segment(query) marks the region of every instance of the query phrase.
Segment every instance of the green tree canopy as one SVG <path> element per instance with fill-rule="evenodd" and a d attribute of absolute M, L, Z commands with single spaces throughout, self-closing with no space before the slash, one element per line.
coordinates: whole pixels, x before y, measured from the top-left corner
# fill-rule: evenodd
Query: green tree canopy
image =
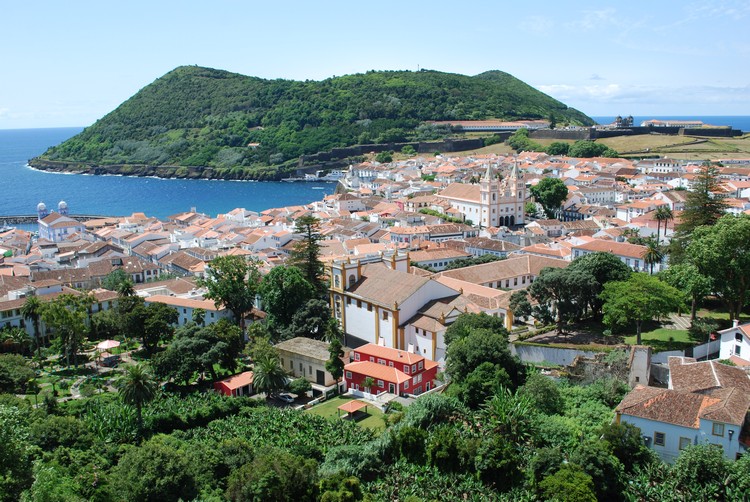
<path fill-rule="evenodd" d="M 721 183 L 718 168 L 708 163 L 704 163 L 702 169 L 695 177 L 691 185 L 691 190 L 687 192 L 684 209 L 680 216 L 680 223 L 677 229 L 682 237 L 688 237 L 697 227 L 714 225 L 724 214 L 727 206 L 722 197 L 718 195 L 721 191 Z"/>
<path fill-rule="evenodd" d="M 659 273 L 659 278 L 683 293 L 686 299 L 691 305 L 691 322 L 696 320 L 698 304 L 711 292 L 711 280 L 700 272 L 697 266 L 690 263 L 681 263 L 672 265 Z"/>
<path fill-rule="evenodd" d="M 263 308 L 267 315 L 267 320 L 272 330 L 283 330 L 292 323 L 295 313 L 315 295 L 315 290 L 305 277 L 300 269 L 296 267 L 278 266 L 272 269 L 262 280 L 258 291 L 263 301 Z M 297 319 L 302 322 L 305 319 Z"/>
<path fill-rule="evenodd" d="M 687 256 L 690 263 L 694 264 L 700 273 L 711 281 L 711 291 L 720 297 L 728 309 L 731 319 L 738 319 L 742 308 L 747 304 L 748 298 L 747 294 L 750 287 L 750 225 L 750 215 L 743 214 L 739 216 L 726 215 L 719 219 L 715 225 L 696 228 L 687 249 Z"/>
<path fill-rule="evenodd" d="M 243 466 L 232 474 L 229 479 L 226 495 L 228 499 L 234 502 L 250 502 L 264 500 L 303 502 L 316 500 L 318 486 L 317 467 L 315 460 L 308 459 L 292 454 L 285 450 L 273 448 L 269 448 L 259 452 L 251 462 Z"/>
<path fill-rule="evenodd" d="M 575 319 L 580 319 L 591 301 L 590 299 L 597 287 L 596 279 L 589 273 L 581 270 L 565 268 L 544 267 L 537 278 L 528 289 L 529 294 L 539 303 L 538 311 L 545 309 L 550 312 L 554 312 L 558 332 L 563 333 L 567 323 Z"/>
<path fill-rule="evenodd" d="M 546 149 L 546 153 L 550 155 L 559 156 L 565 156 L 569 154 L 570 144 L 565 142 L 556 142 L 551 143 Z"/>
<path fill-rule="evenodd" d="M 536 198 L 537 202 L 541 203 L 548 217 L 553 219 L 555 210 L 560 208 L 563 202 L 567 199 L 568 193 L 568 188 L 560 178 L 543 178 L 538 184 L 531 187 L 530 192 Z"/>
<path fill-rule="evenodd" d="M 248 262 L 245 258 L 238 256 L 223 256 L 213 259 L 206 271 L 206 278 L 199 281 L 200 285 L 207 288 L 206 298 L 213 299 L 217 307 L 223 305 L 231 311 L 236 321 L 244 333 L 244 316 L 251 311 L 254 305 L 256 293 L 260 282 L 260 275 L 256 262 Z"/>
<path fill-rule="evenodd" d="M 149 371 L 141 364 L 127 365 L 118 384 L 118 388 L 120 395 L 125 403 L 134 406 L 136 409 L 139 431 L 141 435 L 143 428 L 142 407 L 147 403 L 154 399 L 157 389 L 157 385 Z"/>
<path fill-rule="evenodd" d="M 570 146 L 568 153 L 569 156 L 576 158 L 607 157 L 614 158 L 619 156 L 618 152 L 601 143 L 597 143 L 590 140 L 579 140 Z"/>
<path fill-rule="evenodd" d="M 92 302 L 91 296 L 78 296 L 70 294 L 63 294 L 44 305 L 41 316 L 46 326 L 52 329 L 56 337 L 56 344 L 69 367 L 72 357 L 73 364 L 77 366 L 77 354 L 81 349 L 87 330 L 88 309 Z"/>
<path fill-rule="evenodd" d="M 637 344 L 641 344 L 641 331 L 643 322 L 651 320 L 677 310 L 682 294 L 678 290 L 654 277 L 644 273 L 633 273 L 627 281 L 615 281 L 605 284 L 601 297 L 604 302 L 603 309 L 605 323 L 614 326 L 622 326 L 635 322 L 636 330 Z"/>
<path fill-rule="evenodd" d="M 299 217 L 295 222 L 295 233 L 302 235 L 302 239 L 295 244 L 290 255 L 289 264 L 295 266 L 301 270 L 304 277 L 313 287 L 315 291 L 322 295 L 326 287 L 323 277 L 324 267 L 320 259 L 320 241 L 323 237 L 320 233 L 320 220 L 311 215 Z"/>
<path fill-rule="evenodd" d="M 506 371 L 513 386 L 521 385 L 525 373 L 523 367 L 518 359 L 512 356 L 508 348 L 507 336 L 503 334 L 484 328 L 475 328 L 467 335 L 458 339 L 454 339 L 448 346 L 446 357 L 446 370 L 454 382 L 461 383 L 465 381 L 470 374 L 484 362 L 488 362 L 497 365 Z"/>
<path fill-rule="evenodd" d="M 4 393 L 11 394 L 21 394 L 25 393 L 28 383 L 35 375 L 33 369 L 28 365 L 28 360 L 22 356 L 17 354 L 0 354 L 0 394 Z"/>
<path fill-rule="evenodd" d="M 612 281 L 623 281 L 628 279 L 632 271 L 625 263 L 613 254 L 608 252 L 594 252 L 574 259 L 568 268 L 590 274 L 596 280 L 596 286 L 590 298 L 590 308 L 597 314 L 601 312 L 602 300 L 598 297 L 602 291 L 605 284 Z"/>

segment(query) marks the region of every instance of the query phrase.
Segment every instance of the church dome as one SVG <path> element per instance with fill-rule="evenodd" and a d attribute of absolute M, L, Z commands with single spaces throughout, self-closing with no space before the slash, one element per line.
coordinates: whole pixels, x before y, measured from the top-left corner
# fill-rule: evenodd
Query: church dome
<path fill-rule="evenodd" d="M 61 200 L 58 204 L 58 209 L 61 210 L 67 209 L 68 207 L 67 203 L 63 200 Z"/>
<path fill-rule="evenodd" d="M 46 211 L 46 205 L 42 202 L 40 202 L 37 206 L 37 211 L 39 212 Z"/>

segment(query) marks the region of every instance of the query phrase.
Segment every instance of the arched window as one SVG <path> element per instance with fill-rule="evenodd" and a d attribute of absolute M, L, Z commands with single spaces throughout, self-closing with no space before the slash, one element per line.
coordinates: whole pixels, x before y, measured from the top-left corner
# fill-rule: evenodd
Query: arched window
<path fill-rule="evenodd" d="M 353 274 L 351 274 L 348 279 L 349 287 L 351 287 L 355 284 L 356 280 L 355 275 Z"/>
<path fill-rule="evenodd" d="M 339 275 L 334 275 L 334 287 L 339 288 L 340 288 L 341 278 Z"/>

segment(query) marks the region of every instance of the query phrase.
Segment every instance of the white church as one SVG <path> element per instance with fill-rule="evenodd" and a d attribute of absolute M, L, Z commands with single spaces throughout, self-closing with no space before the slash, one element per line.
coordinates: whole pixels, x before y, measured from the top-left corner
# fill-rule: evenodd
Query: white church
<path fill-rule="evenodd" d="M 468 220 L 483 227 L 497 227 L 502 226 L 511 227 L 524 224 L 524 205 L 526 197 L 526 188 L 524 178 L 520 176 L 515 162 L 508 177 L 501 179 L 489 163 L 479 184 L 472 184 L 454 183 L 445 188 L 438 196 L 446 200 Z"/>

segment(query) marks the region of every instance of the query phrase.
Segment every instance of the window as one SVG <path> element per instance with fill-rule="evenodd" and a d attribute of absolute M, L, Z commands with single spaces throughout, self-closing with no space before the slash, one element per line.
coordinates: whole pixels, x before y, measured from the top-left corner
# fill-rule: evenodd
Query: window
<path fill-rule="evenodd" d="M 416 373 L 417 369 L 416 368 L 416 364 L 412 364 L 414 365 L 411 365 L 411 371 L 412 373 Z"/>
<path fill-rule="evenodd" d="M 659 446 L 664 446 L 665 444 L 665 433 L 661 432 L 655 432 L 654 435 L 654 445 Z"/>
<path fill-rule="evenodd" d="M 736 345 L 735 348 L 735 352 L 734 350 L 735 355 L 739 356 L 741 351 L 741 345 Z"/>
<path fill-rule="evenodd" d="M 293 370 L 293 362 L 294 361 L 290 360 L 290 370 L 294 371 Z"/>
<path fill-rule="evenodd" d="M 284 363 L 285 365 L 284 359 L 285 358 L 280 358 L 280 362 L 283 369 Z"/>
<path fill-rule="evenodd" d="M 361 300 L 357 300 L 357 307 L 359 308 L 363 307 L 362 306 Z"/>
<path fill-rule="evenodd" d="M 394 367 L 394 365 L 393 361 L 389 361 L 389 367 Z"/>
<path fill-rule="evenodd" d="M 735 336 L 735 341 L 738 342 L 742 342 L 742 334 L 740 333 L 736 333 Z"/>
<path fill-rule="evenodd" d="M 514 279 L 514 286 L 518 285 L 518 279 L 516 276 Z"/>
<path fill-rule="evenodd" d="M 679 439 L 679 450 L 683 450 L 684 449 L 692 444 L 691 438 L 681 437 Z"/>
<path fill-rule="evenodd" d="M 384 310 L 382 314 L 382 319 L 384 320 L 388 320 L 389 318 L 389 312 Z"/>
<path fill-rule="evenodd" d="M 351 298 L 348 298 L 347 296 L 347 305 L 351 305 Z"/>
<path fill-rule="evenodd" d="M 409 388 L 409 382 L 407 379 L 404 383 L 404 388 L 407 389 Z"/>
<path fill-rule="evenodd" d="M 309 365 L 309 370 L 308 374 L 311 375 L 312 375 L 313 371 L 312 372 L 312 367 L 313 366 Z"/>
<path fill-rule="evenodd" d="M 372 356 L 371 355 L 369 359 L 370 361 L 371 362 L 375 362 L 375 358 Z"/>
<path fill-rule="evenodd" d="M 371 312 L 372 310 L 372 304 L 369 304 L 368 302 L 367 307 L 368 312 Z"/>
<path fill-rule="evenodd" d="M 722 423 L 718 423 L 714 422 L 713 425 L 712 430 L 712 434 L 716 436 L 724 436 L 724 424 Z"/>
<path fill-rule="evenodd" d="M 377 383 L 378 388 L 384 388 L 384 384 L 383 380 L 378 380 Z"/>
<path fill-rule="evenodd" d="M 360 361 L 360 355 L 359 353 L 355 353 L 354 356 L 354 360 L 356 361 Z"/>
<path fill-rule="evenodd" d="M 350 379 L 352 378 L 352 374 L 351 371 L 346 371 L 345 373 L 345 377 L 346 379 Z"/>
<path fill-rule="evenodd" d="M 404 368 L 404 373 L 409 374 L 410 372 L 410 367 L 407 365 L 405 365 Z"/>
<path fill-rule="evenodd" d="M 421 370 L 422 370 L 424 366 L 423 365 L 423 361 L 420 361 L 418 364 L 418 369 Z"/>
<path fill-rule="evenodd" d="M 377 363 L 383 365 L 387 364 L 386 363 L 386 361 L 384 359 L 380 358 L 378 358 Z"/>

